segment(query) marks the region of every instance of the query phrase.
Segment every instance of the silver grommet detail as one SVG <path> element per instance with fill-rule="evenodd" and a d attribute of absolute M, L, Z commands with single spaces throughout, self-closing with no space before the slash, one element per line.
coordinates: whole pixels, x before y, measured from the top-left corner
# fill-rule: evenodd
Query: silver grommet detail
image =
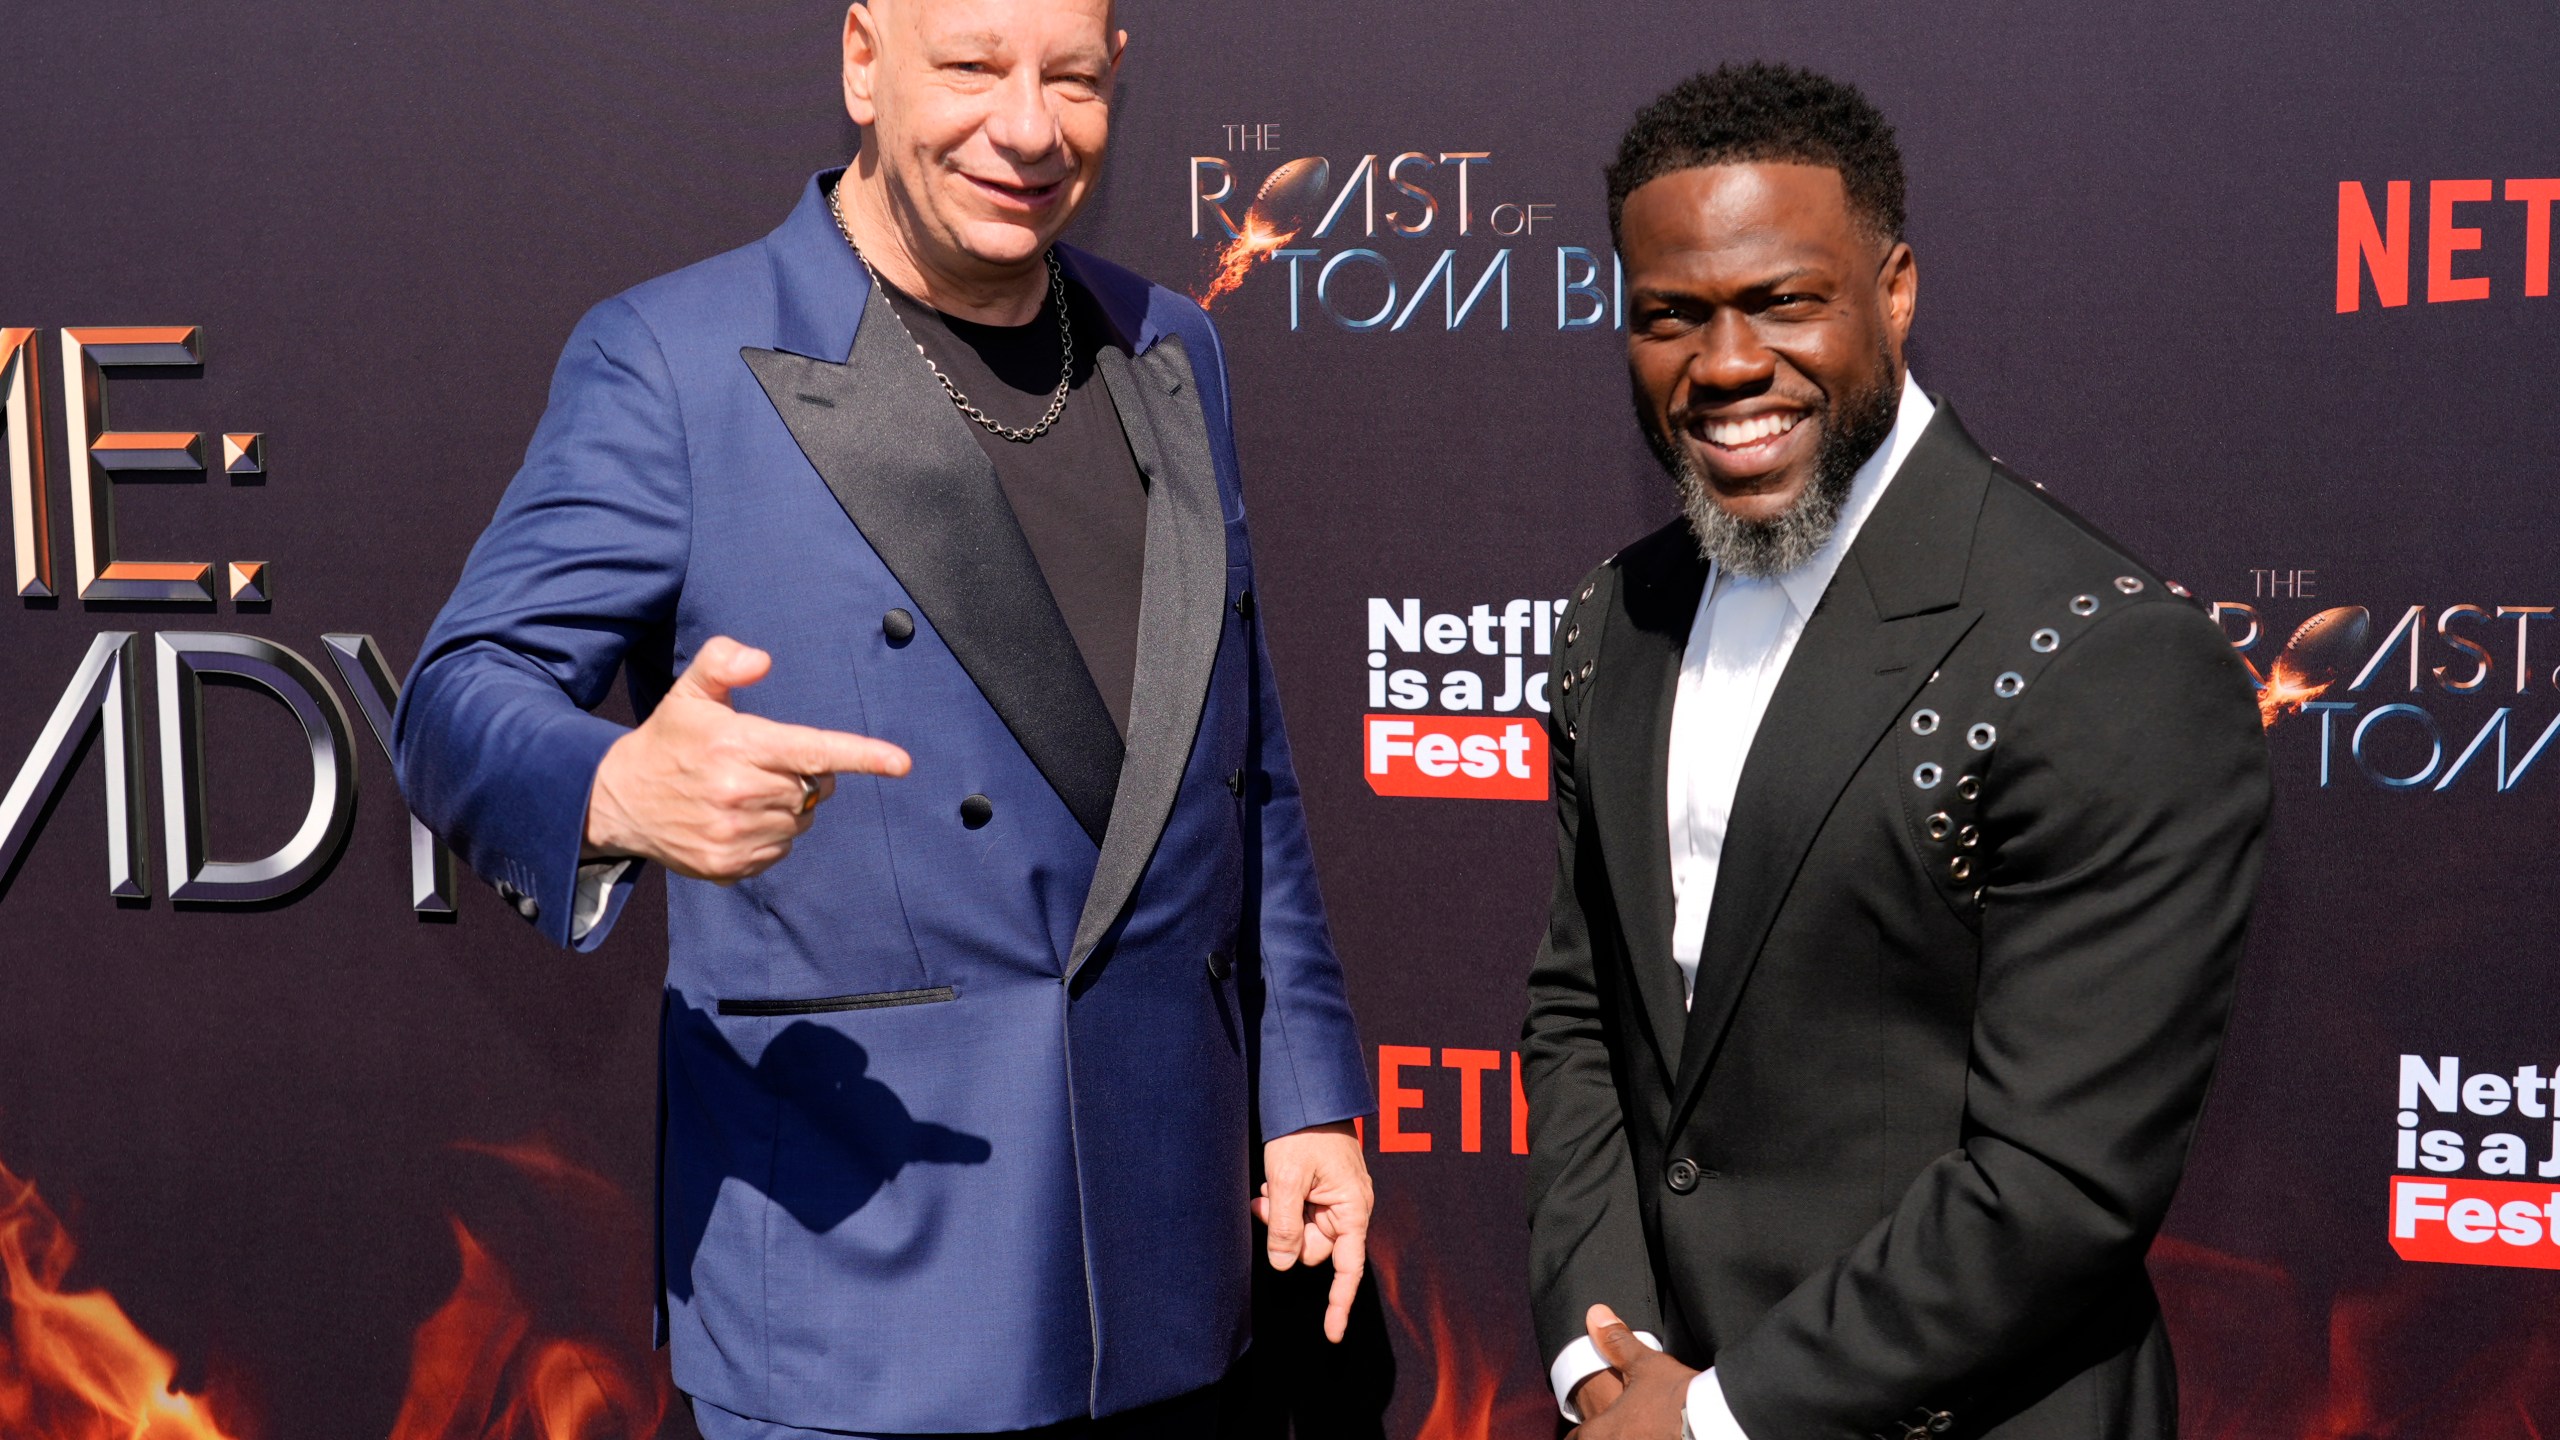
<path fill-rule="evenodd" d="M 1564 693 L 1570 693 L 1575 683 L 1575 678 L 1572 672 L 1568 671 L 1563 673 L 1558 683 L 1559 690 Z"/>
<path fill-rule="evenodd" d="M 1579 599 L 1584 602 L 1589 601 L 1595 592 L 1596 586 L 1587 584 L 1580 592 Z"/>
<path fill-rule="evenodd" d="M 1579 668 L 1578 677 L 1581 681 L 1588 682 L 1593 674 L 1593 662 L 1585 661 Z"/>
<path fill-rule="evenodd" d="M 1971 801 L 1979 798 L 1981 788 L 1978 777 L 1967 775 L 1960 778 L 1955 786 L 1956 792 L 1960 799 Z"/>
<path fill-rule="evenodd" d="M 1566 729 L 1566 737 L 1569 742 L 1578 740 L 1578 730 L 1575 724 L 1568 722 Z"/>
<path fill-rule="evenodd" d="M 2192 598 L 2192 592 L 2181 583 L 2174 581 L 2165 582 L 2165 587 L 2171 594 L 2180 598 Z"/>
<path fill-rule="evenodd" d="M 1926 683 L 1935 684 L 1940 677 L 1940 671 L 1933 669 L 1933 670 Z"/>
<path fill-rule="evenodd" d="M 1924 709 L 1915 713 L 1910 719 L 1910 728 L 1915 735 L 1925 736 L 1933 734 L 1939 727 L 1940 717 L 1934 710 Z"/>
<path fill-rule="evenodd" d="M 1980 751 L 1990 749 L 1997 739 L 1997 732 L 1995 727 L 1987 723 L 1979 723 L 1969 729 L 1966 736 L 1967 742 L 1973 749 Z"/>
<path fill-rule="evenodd" d="M 1986 892 L 1985 888 L 1977 888 L 1973 893 L 1972 899 L 1978 909 L 1985 906 L 1986 902 L 1985 898 Z"/>
<path fill-rule="evenodd" d="M 2139 578 L 2128 576 L 2119 576 L 2114 582 L 2116 588 L 2123 594 L 2132 595 L 2140 593 L 2144 587 L 2143 583 Z"/>
<path fill-rule="evenodd" d="M 2068 606 L 2074 615 L 2085 617 L 2093 614 L 2099 609 L 2099 602 L 2094 595 L 2083 594 L 2073 598 Z"/>
<path fill-rule="evenodd" d="M 1960 855 L 1951 860 L 1948 872 L 1955 881 L 1962 882 L 1971 878 L 1973 867 L 1970 857 Z"/>
<path fill-rule="evenodd" d="M 1925 823 L 1928 836 L 1934 840 L 1943 840 L 1953 831 L 1954 825 L 1951 816 L 1944 812 L 1937 812 L 1928 817 Z"/>
<path fill-rule="evenodd" d="M 1979 826 L 1966 825 L 1957 832 L 1957 842 L 1961 847 L 1969 849 L 1978 846 L 1980 838 Z"/>
<path fill-rule="evenodd" d="M 2012 671 L 2001 674 L 1995 681 L 1995 694 L 2001 698 L 2013 698 L 2022 692 L 2025 687 L 2025 680 L 2019 673 Z"/>
<path fill-rule="evenodd" d="M 2058 631 L 2048 627 L 2037 631 L 2031 637 L 2030 646 L 2036 653 L 2051 653 L 2058 648 L 2060 637 Z"/>
<path fill-rule="evenodd" d="M 1943 777 L 1943 768 L 1935 762 L 1923 762 L 1915 768 L 1911 776 L 1916 787 L 1925 790 L 1931 789 L 1938 785 Z"/>
<path fill-rule="evenodd" d="M 1569 646 L 1577 642 L 1581 633 L 1581 628 L 1578 623 L 1569 627 L 1564 636 L 1564 643 Z"/>

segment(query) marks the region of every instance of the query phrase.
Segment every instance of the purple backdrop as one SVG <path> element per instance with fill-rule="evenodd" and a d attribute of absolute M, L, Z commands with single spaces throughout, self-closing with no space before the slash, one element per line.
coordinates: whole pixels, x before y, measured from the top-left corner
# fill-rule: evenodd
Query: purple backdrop
<path fill-rule="evenodd" d="M 2493 1207 L 2559 1190 L 2554 1109 L 2547 941 L 2560 909 L 2539 874 L 2560 766 L 2539 747 L 2560 709 L 2547 461 L 2559 449 L 2547 127 L 2560 18 L 2517 12 L 2457 19 L 2388 5 L 1913 8 L 1843 3 L 1182 6 L 1134 2 L 1112 168 L 1077 238 L 1172 285 L 1220 296 L 1270 627 L 1352 990 L 1395 1109 L 1368 1131 L 1381 1189 L 1381 1301 L 1311 1382 L 1398 1440 L 1547 1435 L 1553 1423 L 1527 1336 L 1510 1058 L 1551 865 L 1545 807 L 1490 797 L 1523 777 L 1446 774 L 1381 742 L 1535 722 L 1498 624 L 1671 513 L 1627 416 L 1598 169 L 1634 106 L 1696 67 L 1762 55 L 1820 66 L 1863 84 L 1901 128 L 1923 284 L 1914 368 L 1994 450 L 2196 590 L 2268 679 L 2280 798 L 2274 861 L 2220 1085 L 2156 1273 L 2173 1310 L 2191 1435 L 2538 1437 L 2560 1416 L 2553 1225 Z M 649 1433 L 665 1397 L 645 1350 L 652 1045 L 664 944 L 654 885 L 601 954 L 550 952 L 466 874 L 450 920 L 413 913 L 406 822 L 385 760 L 321 636 L 369 634 L 402 672 L 529 436 L 558 344 L 593 300 L 766 231 L 852 140 L 835 96 L 834 5 L 232 3 L 18 7 L 0 97 L 0 327 L 36 328 L 56 592 L 0 609 L 0 782 L 17 768 L 100 633 L 135 633 L 149 896 L 108 894 L 104 744 L 90 741 L 0 894 L 0 1161 L 51 1208 L 0 1187 L 16 1339 L 0 1338 L 0 1407 L 34 1355 L 52 1290 L 106 1290 L 211 1416 L 191 1437 L 542 1435 L 526 1395 L 589 1405 L 594 1436 Z M 344 847 L 296 897 L 243 908 L 171 900 L 154 637 L 207 630 L 259 636 L 309 658 L 347 710 L 359 789 Z M 90 326 L 201 326 L 201 365 L 106 371 L 114 428 L 203 432 L 215 473 L 113 471 L 115 553 L 213 564 L 214 603 L 83 601 L 76 589 L 60 334 Z M 301 733 L 271 697 L 219 683 L 203 692 L 207 846 L 237 860 L 283 845 L 312 792 Z M 264 474 L 221 474 L 225 432 L 263 435 Z M 268 603 L 230 599 L 230 562 L 266 561 Z"/>

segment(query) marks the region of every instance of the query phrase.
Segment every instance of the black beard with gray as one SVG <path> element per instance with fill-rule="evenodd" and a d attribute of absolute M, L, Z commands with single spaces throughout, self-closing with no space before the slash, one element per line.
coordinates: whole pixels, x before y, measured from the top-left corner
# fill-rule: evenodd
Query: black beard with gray
<path fill-rule="evenodd" d="M 1832 536 L 1860 466 L 1881 446 L 1896 417 L 1896 388 L 1888 355 L 1874 384 L 1841 396 L 1823 415 L 1806 419 L 1823 427 L 1813 475 L 1796 501 L 1779 514 L 1762 520 L 1743 520 L 1729 514 L 1718 502 L 1686 451 L 1657 430 L 1640 394 L 1637 403 L 1648 442 L 1680 488 L 1684 510 L 1703 557 L 1735 576 L 1757 579 L 1784 574 L 1809 560 Z"/>

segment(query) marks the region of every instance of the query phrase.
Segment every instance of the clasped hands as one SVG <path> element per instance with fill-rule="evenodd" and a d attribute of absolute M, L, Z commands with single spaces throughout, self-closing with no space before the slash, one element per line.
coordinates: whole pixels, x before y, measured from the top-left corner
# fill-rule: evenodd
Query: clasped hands
<path fill-rule="evenodd" d="M 610 746 L 594 779 L 584 837 L 587 858 L 639 856 L 687 877 L 729 884 L 764 872 L 787 856 L 843 773 L 904 776 L 913 764 L 906 750 L 878 739 L 767 720 L 735 711 L 730 695 L 767 677 L 771 655 L 724 636 L 709 639 L 645 721 Z M 1329 1340 L 1340 1342 L 1363 1271 L 1373 1193 L 1356 1134 L 1349 1122 L 1317 1126 L 1275 1139 L 1265 1145 L 1265 1183 L 1251 1210 L 1268 1228 L 1267 1259 L 1276 1270 L 1332 1263 L 1335 1272 L 1323 1327 Z"/>
<path fill-rule="evenodd" d="M 1643 1344 L 1606 1304 L 1595 1304 L 1586 1314 L 1586 1332 L 1609 1369 L 1594 1372 L 1575 1387 L 1571 1399 L 1584 1421 L 1570 1434 L 1577 1440 L 1680 1440 L 1690 1384 L 1699 1373 L 1668 1355 Z"/>

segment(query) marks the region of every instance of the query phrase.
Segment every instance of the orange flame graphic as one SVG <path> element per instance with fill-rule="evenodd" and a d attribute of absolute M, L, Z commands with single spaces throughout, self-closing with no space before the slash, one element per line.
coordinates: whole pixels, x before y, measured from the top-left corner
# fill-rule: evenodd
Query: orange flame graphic
<path fill-rule="evenodd" d="M 1454 1309 L 1426 1267 L 1413 1266 L 1420 1283 L 1408 1285 L 1402 1256 L 1379 1244 L 1374 1229 L 1369 1264 L 1389 1313 L 1429 1361 L 1432 1384 L 1431 1402 L 1412 1440 L 1547 1440 L 1555 1431 L 1556 1413 L 1542 1386 L 1505 1395 L 1506 1370 L 1490 1342 L 1510 1336 L 1511 1317 L 1471 1317 Z"/>
<path fill-rule="evenodd" d="M 0 1342 L 0 1434 L 25 1440 L 237 1440 L 211 1413 L 206 1400 L 175 1389 L 176 1360 L 142 1333 L 112 1296 L 102 1291 L 70 1293 L 61 1288 L 76 1253 L 70 1236 L 33 1186 L 0 1165 L 0 1280 L 4 1280 L 10 1328 Z"/>
<path fill-rule="evenodd" d="M 462 1277 L 451 1299 L 416 1331 L 409 1389 L 389 1440 L 598 1440 L 655 1435 L 665 1408 L 665 1396 L 598 1344 L 534 1334 L 533 1319 L 509 1276 L 460 1221 L 451 1223 L 462 1258 Z"/>
<path fill-rule="evenodd" d="M 1295 238 L 1296 231 L 1274 232 L 1257 216 L 1249 216 L 1238 238 L 1230 241 L 1221 249 L 1213 276 L 1204 289 L 1195 297 L 1204 309 L 1213 308 L 1220 299 L 1240 287 L 1253 265 Z"/>
<path fill-rule="evenodd" d="M 672 1397 L 662 1371 L 598 1341 L 544 1333 L 509 1272 L 459 1219 L 451 1220 L 463 1272 L 452 1296 L 415 1332 L 408 1388 L 389 1440 L 647 1440 L 658 1432 Z M 176 1360 L 139 1330 L 111 1294 L 62 1289 L 76 1252 L 67 1231 L 33 1186 L 0 1165 L 0 1298 L 9 1320 L 0 1338 L 0 1435 L 10 1440 L 247 1440 L 213 1413 L 213 1403 L 175 1388 Z M 466 1145 L 456 1148 L 500 1158 L 537 1181 L 618 1197 L 610 1183 L 538 1145 Z"/>
<path fill-rule="evenodd" d="M 2281 656 L 2271 667 L 2257 698 L 2263 728 L 2271 729 L 2286 716 L 2300 712 L 2305 705 L 2326 693 L 2334 683 L 2334 679 L 2314 682 L 2291 663 L 2290 657 Z"/>
<path fill-rule="evenodd" d="M 1254 264 L 1291 242 L 1303 230 L 1329 182 L 1329 165 L 1323 157 L 1311 156 L 1292 160 L 1275 168 L 1258 189 L 1241 226 L 1232 226 L 1237 236 L 1221 248 L 1211 280 L 1195 297 L 1206 310 L 1241 285 Z"/>

